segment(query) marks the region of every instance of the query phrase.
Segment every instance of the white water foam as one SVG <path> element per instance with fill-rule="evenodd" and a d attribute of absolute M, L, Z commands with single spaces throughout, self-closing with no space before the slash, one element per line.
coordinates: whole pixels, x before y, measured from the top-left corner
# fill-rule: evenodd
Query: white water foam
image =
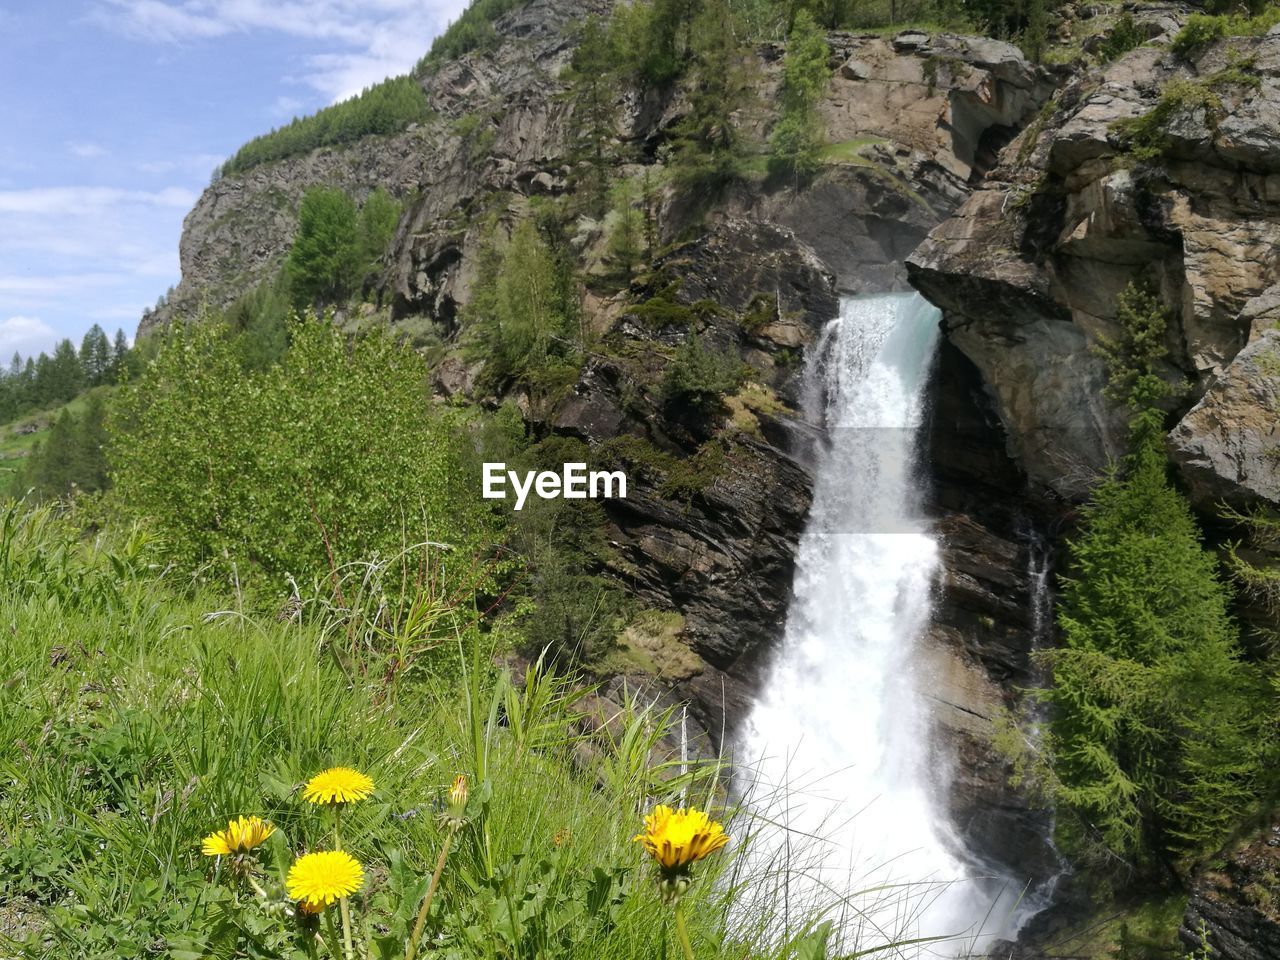
<path fill-rule="evenodd" d="M 793 599 L 783 639 L 735 751 L 748 786 L 748 805 L 756 816 L 784 828 L 757 831 L 747 858 L 762 896 L 756 906 L 782 902 L 767 924 L 790 927 L 817 905 L 830 906 L 842 949 L 863 951 L 921 937 L 949 939 L 886 949 L 884 956 L 960 956 L 1013 932 L 1026 910 L 1015 908 L 1020 890 L 976 867 L 941 811 L 950 775 L 930 755 L 921 679 L 914 670 L 917 645 L 929 621 L 940 550 L 921 513 L 922 478 L 916 456 L 926 392 L 938 336 L 939 312 L 916 294 L 844 299 L 840 315 L 823 332 L 808 358 L 806 415 L 826 432 L 816 456 L 814 502 L 798 554 Z"/>

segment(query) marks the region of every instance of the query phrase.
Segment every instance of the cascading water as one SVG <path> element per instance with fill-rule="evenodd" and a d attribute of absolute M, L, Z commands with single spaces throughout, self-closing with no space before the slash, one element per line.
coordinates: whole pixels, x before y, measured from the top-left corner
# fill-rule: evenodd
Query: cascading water
<path fill-rule="evenodd" d="M 898 948 L 897 956 L 957 956 L 1009 932 L 1019 890 L 981 875 L 939 810 L 948 775 L 931 759 L 913 650 L 928 623 L 939 550 L 921 514 L 922 481 L 915 456 L 938 332 L 939 312 L 916 294 L 846 299 L 811 351 L 806 373 L 808 419 L 826 430 L 816 457 L 814 501 L 798 554 L 794 594 L 783 640 L 736 751 L 749 785 L 748 803 L 754 814 L 786 829 L 760 832 L 749 859 L 758 885 L 785 876 L 785 887 L 770 894 L 782 907 L 768 923 L 791 925 L 815 908 L 839 905 L 833 919 L 844 948 L 863 950 L 917 938 L 952 937 L 956 939 Z"/>

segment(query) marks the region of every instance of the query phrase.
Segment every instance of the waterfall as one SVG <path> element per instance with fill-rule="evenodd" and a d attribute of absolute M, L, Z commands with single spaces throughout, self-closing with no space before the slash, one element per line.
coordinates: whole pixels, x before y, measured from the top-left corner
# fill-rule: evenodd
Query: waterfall
<path fill-rule="evenodd" d="M 928 624 L 940 550 L 922 515 L 923 477 L 916 458 L 926 390 L 938 338 L 939 312 L 916 294 L 894 294 L 843 300 L 840 316 L 828 325 L 809 352 L 806 373 L 806 418 L 826 431 L 815 455 L 814 500 L 798 553 L 793 598 L 783 639 L 735 750 L 747 784 L 747 804 L 755 817 L 786 829 L 760 832 L 749 849 L 748 862 L 757 887 L 772 885 L 774 926 L 793 925 L 816 907 L 830 907 L 843 949 L 865 950 L 910 939 L 946 936 L 953 939 L 898 949 L 889 956 L 958 956 L 1008 933 L 1019 891 L 978 869 L 942 813 L 949 776 L 932 754 L 914 650 Z"/>

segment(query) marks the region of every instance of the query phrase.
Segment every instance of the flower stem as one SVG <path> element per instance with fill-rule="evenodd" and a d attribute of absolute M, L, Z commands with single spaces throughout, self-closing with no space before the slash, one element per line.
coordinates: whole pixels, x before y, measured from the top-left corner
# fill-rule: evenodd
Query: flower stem
<path fill-rule="evenodd" d="M 684 954 L 685 960 L 695 960 L 687 929 L 682 904 L 677 900 L 674 909 L 674 913 L 677 938 Z"/>
<path fill-rule="evenodd" d="M 422 904 L 418 913 L 411 935 L 404 960 L 414 960 L 419 943 L 430 907 L 444 868 L 455 831 L 451 829 L 446 833 L 437 862 Z"/>
<path fill-rule="evenodd" d="M 338 937 L 331 912 L 325 910 L 325 925 L 327 929 L 329 942 L 326 945 L 334 960 L 338 960 L 341 955 Z"/>
<path fill-rule="evenodd" d="M 350 911 L 347 897 L 341 897 L 339 903 L 343 933 L 344 960 L 352 960 L 353 956 Z M 335 811 L 334 830 L 334 842 L 335 850 L 339 851 L 343 850 L 340 830 L 342 811 L 341 804 L 337 804 L 333 807 Z"/>

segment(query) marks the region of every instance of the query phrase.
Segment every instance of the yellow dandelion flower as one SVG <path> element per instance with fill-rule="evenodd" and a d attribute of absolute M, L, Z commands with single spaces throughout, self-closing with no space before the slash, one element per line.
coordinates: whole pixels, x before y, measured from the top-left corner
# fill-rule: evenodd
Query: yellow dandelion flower
<path fill-rule="evenodd" d="M 345 803 L 366 799 L 372 792 L 374 787 L 373 782 L 367 775 L 346 767 L 335 767 L 326 770 L 312 777 L 303 790 L 303 798 L 311 803 L 320 804 L 330 804 Z"/>
<path fill-rule="evenodd" d="M 296 860 L 289 870 L 286 881 L 289 897 L 305 904 L 308 911 L 321 909 L 357 891 L 363 883 L 363 869 L 356 859 L 344 851 L 323 851 L 304 855 Z"/>
<path fill-rule="evenodd" d="M 261 844 L 276 831 L 273 825 L 256 816 L 240 817 L 229 821 L 225 830 L 217 831 L 204 838 L 202 842 L 202 853 L 207 856 L 224 856 L 247 851 Z"/>
<path fill-rule="evenodd" d="M 724 846 L 730 839 L 718 822 L 712 821 L 706 813 L 695 808 L 674 810 L 667 805 L 658 805 L 645 819 L 645 830 L 632 839 L 643 844 L 645 850 L 655 859 L 666 873 L 685 871 L 693 864 Z"/>

